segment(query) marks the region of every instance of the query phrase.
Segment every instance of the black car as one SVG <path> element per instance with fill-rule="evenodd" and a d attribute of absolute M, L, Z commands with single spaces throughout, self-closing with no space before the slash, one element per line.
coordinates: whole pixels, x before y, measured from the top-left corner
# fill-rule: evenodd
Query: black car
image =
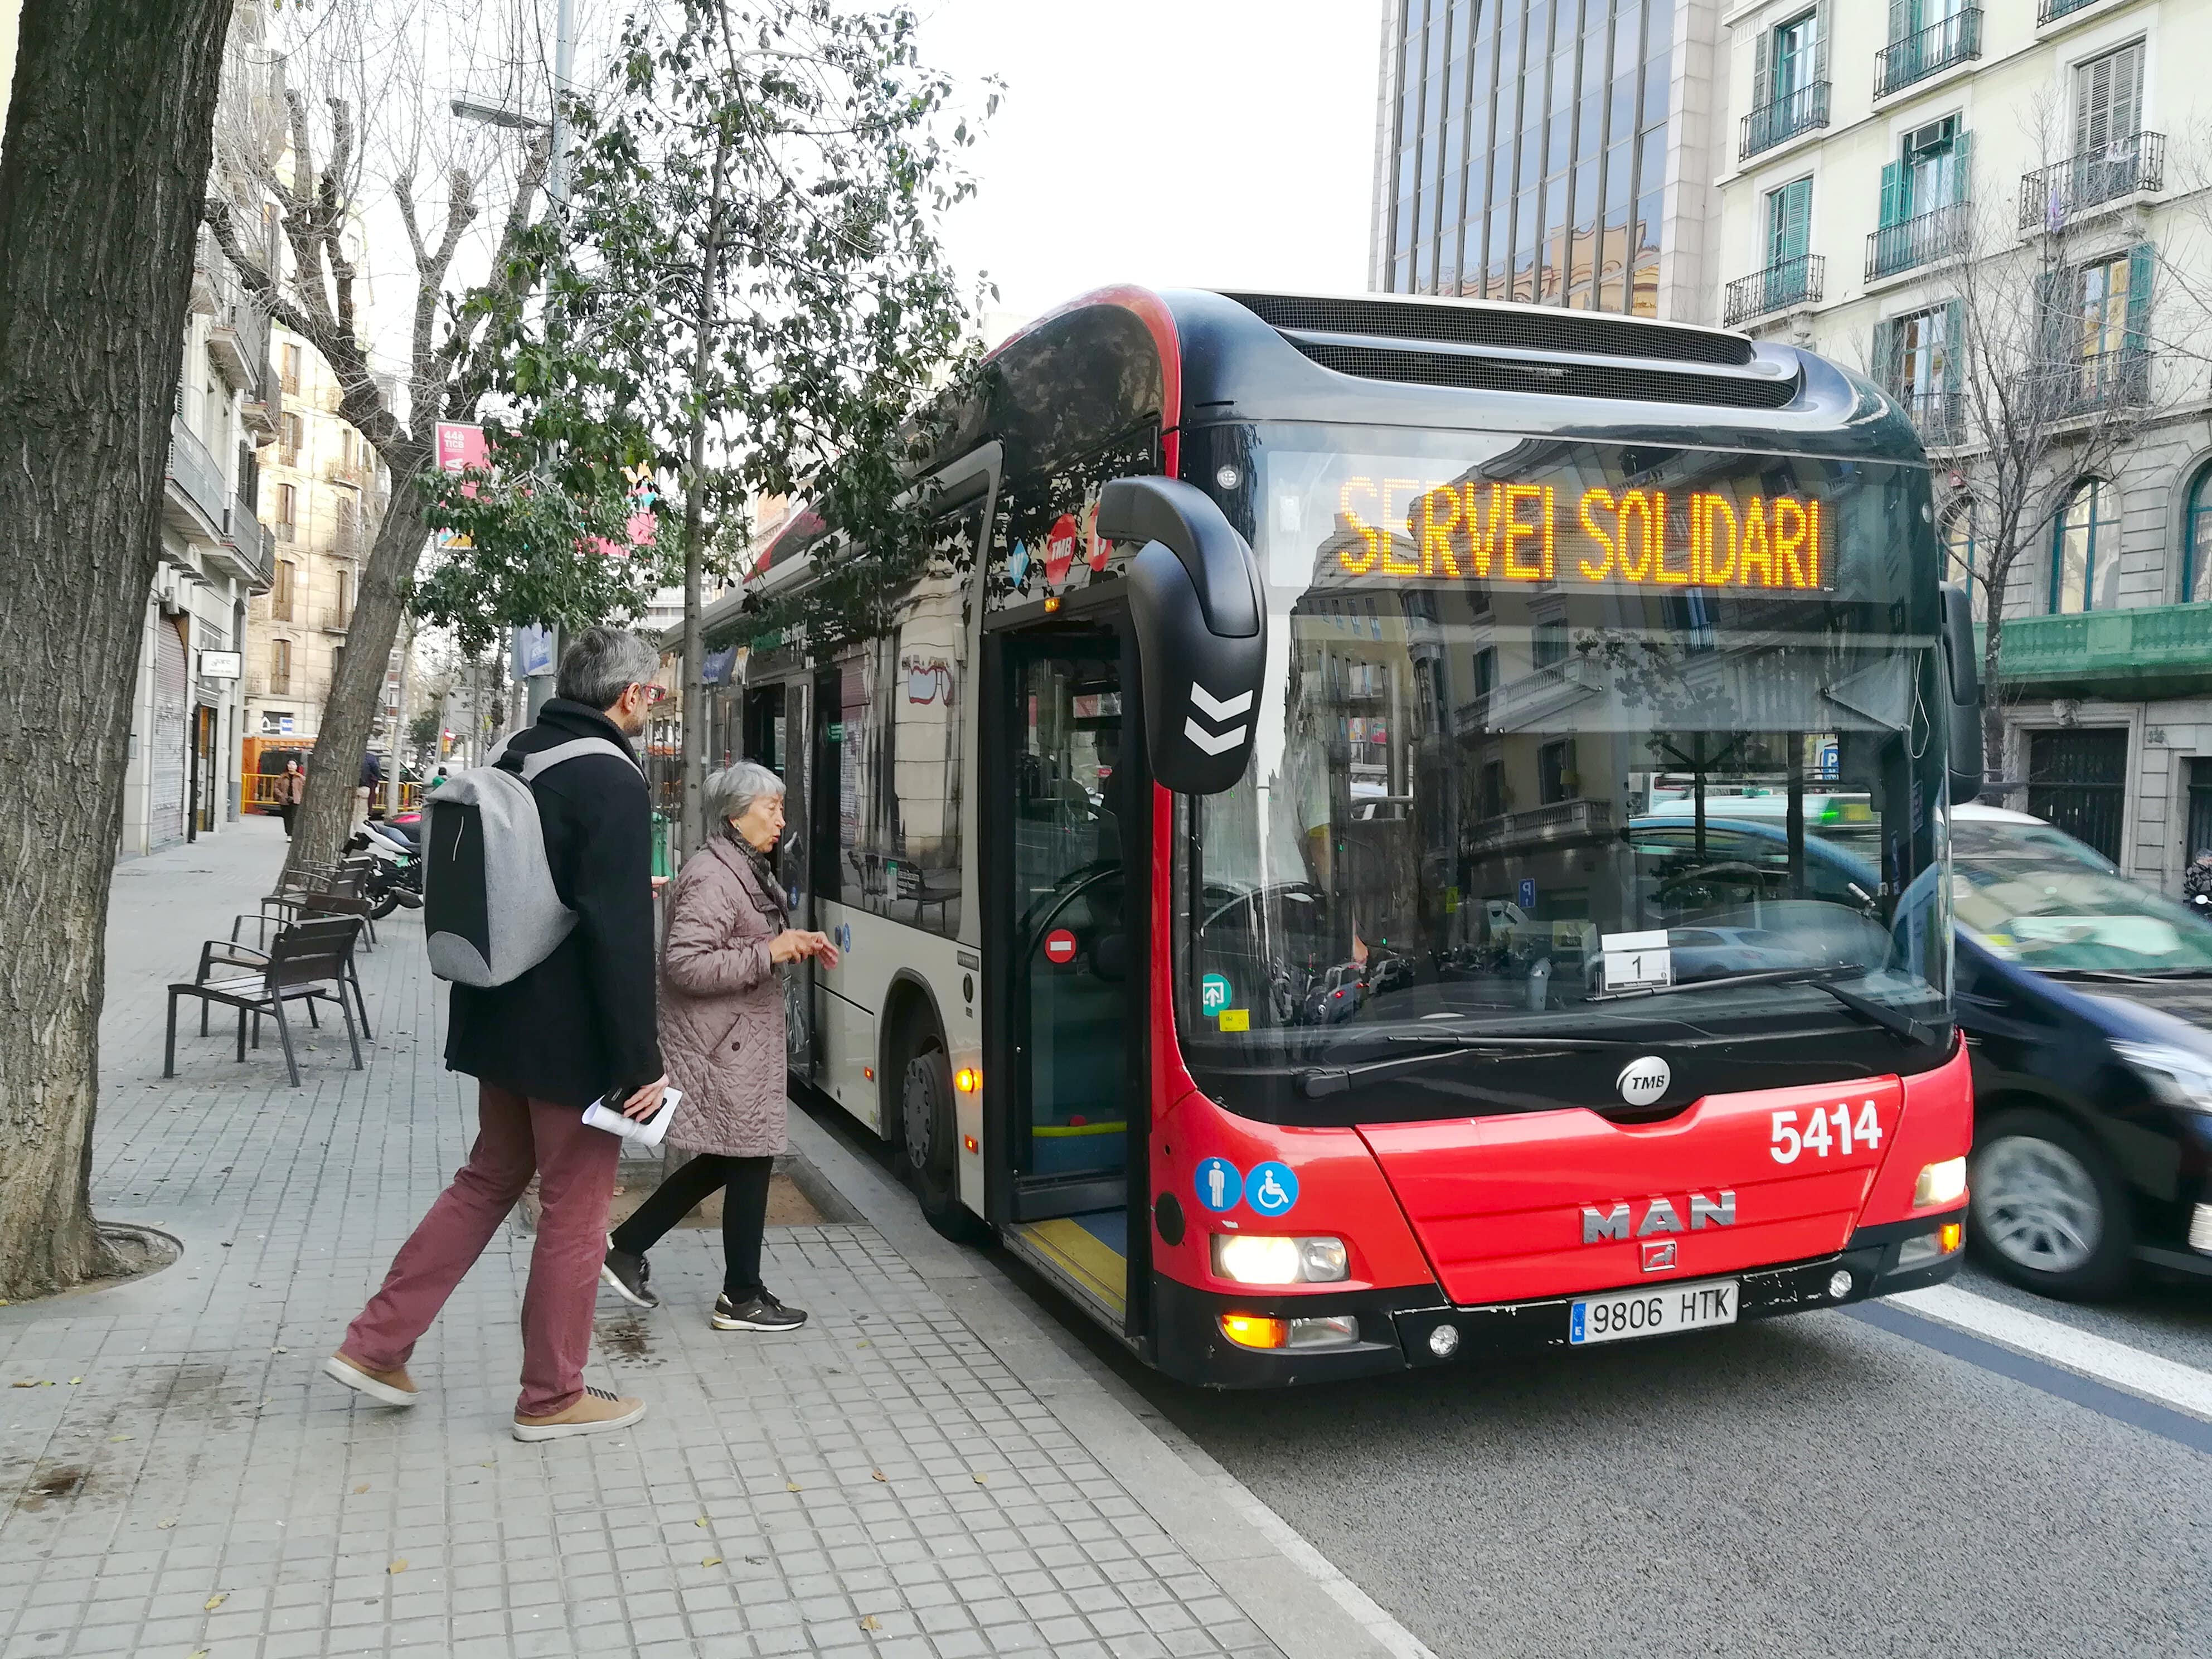
<path fill-rule="evenodd" d="M 2089 1299 L 2118 1291 L 2139 1263 L 2175 1273 L 2212 1275 L 2212 921 L 2124 878 L 2100 854 L 2038 819 L 1994 809 L 1964 806 L 1953 814 L 1958 1018 L 1972 1048 L 1978 1123 L 1971 1167 L 1970 1247 L 1996 1273 L 2051 1296 Z"/>

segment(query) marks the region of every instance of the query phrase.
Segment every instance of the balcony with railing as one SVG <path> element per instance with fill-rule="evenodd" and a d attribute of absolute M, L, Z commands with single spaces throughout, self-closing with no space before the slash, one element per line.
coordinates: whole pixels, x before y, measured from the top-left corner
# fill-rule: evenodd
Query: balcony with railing
<path fill-rule="evenodd" d="M 1784 260 L 1752 275 L 1728 283 L 1724 295 L 1723 326 L 1731 327 L 1799 306 L 1817 303 L 1822 299 L 1825 275 L 1824 256 L 1808 253 Z"/>
<path fill-rule="evenodd" d="M 2098 3 L 2098 0 L 2039 0 L 2038 26 L 2046 25 Z"/>
<path fill-rule="evenodd" d="M 1879 99 L 1932 76 L 1956 64 L 1979 58 L 1982 53 L 1982 9 L 1967 8 L 1888 44 L 1876 53 L 1875 96 Z"/>
<path fill-rule="evenodd" d="M 1609 836 L 1614 818 L 1610 800 L 1577 798 L 1524 810 L 1506 812 L 1476 822 L 1467 833 L 1462 847 L 1471 854 L 1524 849 L 1549 843 L 1585 842 Z"/>
<path fill-rule="evenodd" d="M 2141 406 L 2149 400 L 2150 356 L 2147 348 L 2123 346 L 2051 365 L 2044 373 L 2051 378 L 2046 409 L 2070 415 L 2082 415 Z"/>
<path fill-rule="evenodd" d="M 319 613 L 318 625 L 323 631 L 343 635 L 349 629 L 352 608 L 349 604 L 323 607 Z"/>
<path fill-rule="evenodd" d="M 251 498 L 242 493 L 234 495 L 229 505 L 225 531 L 217 550 L 222 559 L 231 567 L 235 577 L 256 592 L 269 590 L 274 574 L 274 537 L 259 521 Z"/>
<path fill-rule="evenodd" d="M 1741 121 L 1740 160 L 1762 152 L 1802 133 L 1829 125 L 1830 82 L 1823 80 L 1811 82 L 1751 111 Z"/>
<path fill-rule="evenodd" d="M 210 544 L 219 538 L 226 525 L 229 491 L 220 465 L 180 414 L 173 414 L 171 446 L 167 465 L 163 510 L 165 520 L 181 534 Z"/>
<path fill-rule="evenodd" d="M 2136 131 L 2096 151 L 2070 157 L 2022 177 L 2018 226 L 2024 232 L 2042 228 L 2056 229 L 2084 211 L 2142 194 L 2154 194 L 2163 190 L 2164 135 Z"/>
<path fill-rule="evenodd" d="M 1955 390 L 1905 390 L 1892 392 L 1920 435 L 1923 445 L 1929 448 L 1956 447 L 1965 441 L 1965 412 L 1962 395 Z"/>
<path fill-rule="evenodd" d="M 2186 604 L 2069 614 L 2014 617 L 2005 621 L 2001 645 L 2000 680 L 2007 692 L 2135 698 L 2199 695 L 2212 689 L 2212 604 Z"/>
<path fill-rule="evenodd" d="M 1961 202 L 1948 204 L 1881 228 L 1868 236 L 1865 279 L 1871 281 L 1894 275 L 1954 255 L 1964 249 L 1971 226 L 1971 204 Z"/>

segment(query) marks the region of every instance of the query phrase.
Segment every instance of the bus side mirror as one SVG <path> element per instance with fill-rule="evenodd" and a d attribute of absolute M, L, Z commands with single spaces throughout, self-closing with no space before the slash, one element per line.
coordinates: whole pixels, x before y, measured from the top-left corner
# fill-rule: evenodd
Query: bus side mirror
<path fill-rule="evenodd" d="M 1950 799 L 1954 805 L 1972 802 L 1981 793 L 1984 775 L 1982 694 L 1978 678 L 1977 651 L 1970 596 L 1963 585 L 1946 583 L 1941 588 L 1942 605 L 1942 651 L 1949 704 L 1948 766 Z"/>
<path fill-rule="evenodd" d="M 1102 539 L 1140 544 L 1127 574 L 1139 650 L 1148 757 L 1152 775 L 1161 786 L 1182 794 L 1212 794 L 1229 789 L 1243 775 L 1258 724 L 1267 660 L 1267 616 L 1261 574 L 1252 549 L 1209 497 L 1190 485 L 1164 477 L 1114 480 L 1101 491 L 1096 532 Z"/>

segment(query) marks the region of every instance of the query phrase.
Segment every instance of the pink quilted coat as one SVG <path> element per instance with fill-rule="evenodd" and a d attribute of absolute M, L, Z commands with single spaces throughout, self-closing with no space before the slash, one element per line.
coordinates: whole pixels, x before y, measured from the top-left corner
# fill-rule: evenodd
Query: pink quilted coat
<path fill-rule="evenodd" d="M 749 860 L 726 836 L 716 835 L 685 864 L 672 886 L 662 962 L 659 1024 L 661 1051 L 672 1085 L 684 1092 L 665 1138 L 683 1150 L 740 1157 L 773 1156 L 787 1151 L 785 1010 L 779 970 L 770 963 L 769 945 L 777 931 Z"/>

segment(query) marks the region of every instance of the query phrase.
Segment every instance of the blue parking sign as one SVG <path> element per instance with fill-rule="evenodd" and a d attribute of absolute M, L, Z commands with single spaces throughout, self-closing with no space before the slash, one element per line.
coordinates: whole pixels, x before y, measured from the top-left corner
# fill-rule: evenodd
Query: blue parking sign
<path fill-rule="evenodd" d="M 1537 902 L 1536 883 L 1531 878 L 1522 878 L 1518 884 L 1518 905 L 1524 911 L 1532 910 Z"/>

